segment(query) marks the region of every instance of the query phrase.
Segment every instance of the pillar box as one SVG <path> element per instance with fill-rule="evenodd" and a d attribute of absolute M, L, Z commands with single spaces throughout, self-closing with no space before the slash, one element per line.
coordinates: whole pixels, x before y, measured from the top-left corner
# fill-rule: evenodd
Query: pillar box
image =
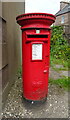
<path fill-rule="evenodd" d="M 50 58 L 49 60 L 50 54 L 50 32 L 51 28 L 50 27 L 55 20 L 55 16 L 51 14 L 45 13 L 28 13 L 26 14 L 18 15 L 16 19 L 18 24 L 21 26 L 22 34 L 22 73 L 23 93 L 23 97 L 28 100 L 37 101 L 43 100 L 47 97 L 48 91 L 48 82 L 49 70 L 49 66 Z"/>

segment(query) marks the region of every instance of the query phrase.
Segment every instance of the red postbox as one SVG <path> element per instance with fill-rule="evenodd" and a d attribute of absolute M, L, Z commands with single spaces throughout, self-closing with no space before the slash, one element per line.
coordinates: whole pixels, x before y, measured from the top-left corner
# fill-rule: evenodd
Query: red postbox
<path fill-rule="evenodd" d="M 43 13 L 27 13 L 29 14 L 24 14 L 20 15 L 16 18 L 17 22 L 21 27 L 22 33 L 22 71 L 23 87 L 23 96 L 28 100 L 38 101 L 41 100 L 45 99 L 47 97 L 48 89 L 48 81 L 49 69 L 49 65 L 50 49 L 50 26 L 55 20 L 55 16 L 51 14 Z"/>

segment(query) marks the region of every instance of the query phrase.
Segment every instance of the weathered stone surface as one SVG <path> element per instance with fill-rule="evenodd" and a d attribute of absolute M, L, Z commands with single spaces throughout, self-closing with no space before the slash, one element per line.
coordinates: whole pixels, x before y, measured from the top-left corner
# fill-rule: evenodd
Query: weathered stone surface
<path fill-rule="evenodd" d="M 63 65 L 59 65 L 57 64 L 56 63 L 55 68 L 59 68 L 57 69 L 62 68 L 63 68 Z"/>
<path fill-rule="evenodd" d="M 61 76 L 59 72 L 57 72 L 51 68 L 50 68 L 49 72 L 49 76 L 50 78 L 55 80 L 61 78 Z"/>
<path fill-rule="evenodd" d="M 60 74 L 62 76 L 70 77 L 70 71 L 61 71 Z"/>

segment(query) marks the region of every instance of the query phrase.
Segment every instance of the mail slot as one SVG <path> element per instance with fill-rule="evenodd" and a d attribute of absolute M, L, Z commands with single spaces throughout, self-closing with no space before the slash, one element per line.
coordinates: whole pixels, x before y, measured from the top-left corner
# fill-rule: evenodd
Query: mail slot
<path fill-rule="evenodd" d="M 21 27 L 22 33 L 22 73 L 23 89 L 23 97 L 28 100 L 34 101 L 38 101 L 43 100 L 47 97 L 48 91 L 48 80 L 49 72 L 50 50 L 50 32 L 51 28 L 50 27 L 53 22 L 54 24 L 55 18 L 55 16 L 51 14 L 45 13 L 26 13 L 28 14 L 24 14 L 20 15 L 16 18 L 17 22 Z"/>
<path fill-rule="evenodd" d="M 27 38 L 46 38 L 44 39 L 48 38 L 48 35 L 38 34 L 40 35 L 31 34 L 27 36 L 29 37 Z"/>

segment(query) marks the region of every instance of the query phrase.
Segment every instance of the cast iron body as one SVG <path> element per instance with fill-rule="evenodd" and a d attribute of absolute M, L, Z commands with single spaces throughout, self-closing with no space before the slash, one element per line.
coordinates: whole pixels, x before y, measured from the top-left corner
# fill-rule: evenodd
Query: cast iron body
<path fill-rule="evenodd" d="M 22 33 L 22 72 L 23 88 L 23 96 L 28 100 L 35 100 L 33 101 L 44 100 L 42 99 L 46 98 L 48 91 L 48 80 L 49 72 L 49 68 L 50 46 L 50 26 L 55 20 L 55 16 L 51 14 L 45 13 L 30 13 L 26 14 L 23 14 L 19 16 L 16 18 L 17 22 L 21 27 Z"/>

